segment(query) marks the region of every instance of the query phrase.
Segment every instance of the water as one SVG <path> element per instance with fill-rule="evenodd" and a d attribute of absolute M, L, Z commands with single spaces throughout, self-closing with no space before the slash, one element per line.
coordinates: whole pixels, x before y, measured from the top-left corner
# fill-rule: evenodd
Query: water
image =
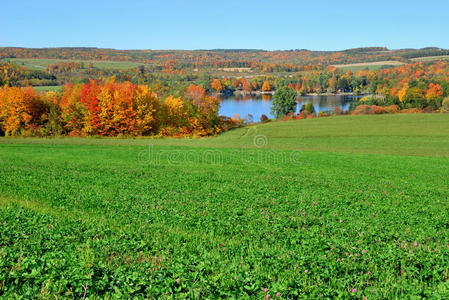
<path fill-rule="evenodd" d="M 245 118 L 250 114 L 252 115 L 255 122 L 259 121 L 262 114 L 266 115 L 270 118 L 274 117 L 271 113 L 272 95 L 235 95 L 221 99 L 221 106 L 218 114 L 229 117 L 233 117 L 237 113 L 240 117 Z M 299 113 L 301 106 L 309 101 L 313 103 L 316 112 L 324 111 L 328 111 L 332 112 L 336 107 L 340 107 L 343 110 L 347 110 L 354 99 L 355 96 L 343 95 L 320 95 L 318 96 L 307 96 L 298 98 L 297 113 Z"/>

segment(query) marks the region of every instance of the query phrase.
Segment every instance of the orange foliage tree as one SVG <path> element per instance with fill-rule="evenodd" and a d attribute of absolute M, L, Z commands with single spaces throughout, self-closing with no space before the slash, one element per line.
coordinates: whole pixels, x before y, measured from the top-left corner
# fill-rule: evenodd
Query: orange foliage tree
<path fill-rule="evenodd" d="M 430 83 L 429 86 L 428 90 L 426 92 L 426 99 L 429 100 L 435 100 L 442 99 L 443 95 L 443 90 L 440 84 L 438 84 Z"/>
<path fill-rule="evenodd" d="M 220 93 L 222 92 L 224 88 L 222 83 L 221 80 L 217 79 L 213 79 L 211 83 L 211 87 L 215 90 Z"/>
<path fill-rule="evenodd" d="M 121 135 L 134 136 L 160 134 L 171 135 L 188 135 L 193 134 L 201 136 L 215 134 L 224 129 L 233 128 L 234 124 L 227 119 L 218 117 L 219 100 L 213 97 L 207 96 L 205 89 L 201 86 L 191 85 L 185 90 L 184 98 L 168 96 L 163 103 L 147 85 L 137 85 L 130 82 L 116 82 L 113 78 L 106 81 L 92 80 L 85 84 L 67 84 L 60 93 L 50 92 L 43 94 L 36 93 L 32 88 L 6 87 L 0 88 L 0 135 L 46 135 L 55 134 L 116 136 Z"/>
<path fill-rule="evenodd" d="M 10 136 L 22 134 L 25 135 L 31 132 L 38 130 L 42 127 L 44 118 L 42 117 L 49 112 L 48 106 L 34 90 L 30 87 L 25 89 L 16 87 L 5 87 L 0 90 L 0 125 L 1 129 L 5 135 Z"/>
<path fill-rule="evenodd" d="M 271 86 L 268 81 L 264 81 L 263 85 L 262 86 L 262 91 L 266 92 L 267 91 L 271 91 Z"/>

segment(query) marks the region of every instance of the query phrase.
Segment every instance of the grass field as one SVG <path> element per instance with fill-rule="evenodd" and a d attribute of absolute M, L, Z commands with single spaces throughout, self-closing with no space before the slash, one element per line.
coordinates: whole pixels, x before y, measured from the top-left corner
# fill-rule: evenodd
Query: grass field
<path fill-rule="evenodd" d="M 35 86 L 33 87 L 35 91 L 39 92 L 56 91 L 60 91 L 62 88 L 62 86 L 58 85 L 60 86 Z"/>
<path fill-rule="evenodd" d="M 425 61 L 423 62 L 429 61 L 442 60 L 449 59 L 449 55 L 441 56 L 433 56 L 423 57 L 413 58 L 410 60 L 415 61 Z"/>
<path fill-rule="evenodd" d="M 353 64 L 333 65 L 333 66 L 341 69 L 344 71 L 349 71 L 347 70 L 354 71 L 367 70 L 374 71 L 379 70 L 385 68 L 399 66 L 404 64 L 404 63 L 397 61 L 379 61 L 379 62 L 357 63 Z"/>
<path fill-rule="evenodd" d="M 75 60 L 53 59 L 33 59 L 11 58 L 7 58 L 2 61 L 10 61 L 19 65 L 22 65 L 27 68 L 34 70 L 45 70 L 48 65 L 55 64 L 59 62 L 80 62 L 85 63 L 86 67 L 88 63 L 92 63 L 93 67 L 101 69 L 115 69 L 117 70 L 122 69 L 126 69 L 135 68 L 142 65 L 141 63 L 129 62 L 107 61 L 101 61 L 79 60 Z"/>
<path fill-rule="evenodd" d="M 448 298 L 449 292 L 448 274 L 449 268 L 449 114 L 350 116 L 271 123 L 233 130 L 215 138 L 198 139 L 104 139 L 56 138 L 52 139 L 0 138 L 0 293 L 1 297 L 128 298 L 264 298 L 268 293 L 272 299 L 311 298 Z"/>

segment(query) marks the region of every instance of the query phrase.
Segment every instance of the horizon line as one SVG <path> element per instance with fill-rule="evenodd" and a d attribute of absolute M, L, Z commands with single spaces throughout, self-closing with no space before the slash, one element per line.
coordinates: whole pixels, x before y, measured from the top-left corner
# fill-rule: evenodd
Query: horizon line
<path fill-rule="evenodd" d="M 277 49 L 273 50 L 252 48 L 197 48 L 193 49 L 171 48 L 162 49 L 140 48 L 129 49 L 119 48 L 106 47 L 88 46 L 65 46 L 43 47 L 10 46 L 0 46 L 0 48 L 11 48 L 34 49 L 96 49 L 100 49 L 120 51 L 263 51 L 267 52 L 290 51 L 299 51 L 322 52 L 340 52 L 344 51 L 361 49 L 374 48 L 383 48 L 387 51 L 414 50 L 434 49 L 439 50 L 449 50 L 441 47 L 435 46 L 427 46 L 419 48 L 406 47 L 404 48 L 393 48 L 391 49 L 386 46 L 365 46 L 355 47 L 337 50 L 313 50 L 305 48 Z"/>

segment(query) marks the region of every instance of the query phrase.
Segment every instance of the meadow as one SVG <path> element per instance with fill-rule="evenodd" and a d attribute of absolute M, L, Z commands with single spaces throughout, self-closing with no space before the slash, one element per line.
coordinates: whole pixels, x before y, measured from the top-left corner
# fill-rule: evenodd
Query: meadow
<path fill-rule="evenodd" d="M 18 58 L 8 58 L 2 60 L 6 62 L 11 62 L 23 66 L 32 70 L 45 70 L 48 65 L 56 64 L 60 62 L 73 62 L 84 63 L 87 68 L 88 63 L 92 63 L 92 66 L 99 69 L 112 70 L 119 70 L 130 69 L 138 67 L 145 64 L 140 63 L 120 61 L 114 61 L 88 60 L 80 60 L 58 59 L 46 59 L 40 58 L 36 59 Z"/>
<path fill-rule="evenodd" d="M 1 297 L 84 298 L 231 298 L 254 299 L 331 298 L 377 299 L 398 298 L 447 298 L 449 294 L 448 274 L 449 264 L 449 176 L 449 114 L 419 114 L 413 115 L 349 116 L 259 124 L 229 131 L 217 137 L 200 139 L 102 138 L 0 138 L 0 293 Z"/>
<path fill-rule="evenodd" d="M 449 59 L 449 56 L 447 55 L 444 55 L 440 56 L 432 56 L 420 57 L 410 59 L 413 61 L 420 61 L 424 62 L 433 61 Z"/>
<path fill-rule="evenodd" d="M 355 72 L 359 71 L 364 70 L 376 71 L 381 69 L 394 67 L 403 65 L 404 63 L 397 61 L 376 61 L 378 62 L 373 62 L 359 63 L 349 64 L 333 65 L 333 66 L 341 69 L 344 71 L 350 71 Z"/>
<path fill-rule="evenodd" d="M 33 86 L 33 89 L 37 92 L 46 92 L 51 91 L 55 92 L 63 90 L 61 85 L 56 85 L 58 86 Z"/>

